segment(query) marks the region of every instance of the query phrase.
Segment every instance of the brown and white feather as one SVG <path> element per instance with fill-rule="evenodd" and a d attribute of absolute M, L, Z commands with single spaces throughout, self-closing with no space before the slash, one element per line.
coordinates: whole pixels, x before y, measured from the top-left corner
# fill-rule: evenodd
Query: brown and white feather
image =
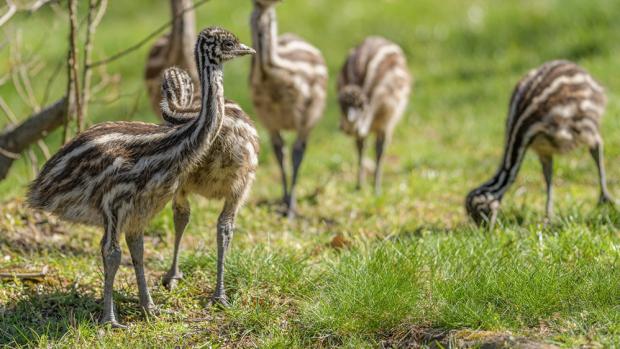
<path fill-rule="evenodd" d="M 504 194 L 516 178 L 526 151 L 530 147 L 543 159 L 550 159 L 552 155 L 566 153 L 580 146 L 585 146 L 596 152 L 595 159 L 599 167 L 602 195 L 608 196 L 601 159 L 598 153 L 603 143 L 600 131 L 600 123 L 606 107 L 607 100 L 604 89 L 591 75 L 578 65 L 569 61 L 555 60 L 544 64 L 540 67 L 529 72 L 518 82 L 512 93 L 506 125 L 504 152 L 499 168 L 492 178 L 468 194 L 466 201 L 466 210 L 478 223 L 493 210 L 497 209 Z"/>
<path fill-rule="evenodd" d="M 358 46 L 350 51 L 346 61 L 341 70 L 338 79 L 339 102 L 343 116 L 342 125 L 345 130 L 349 130 L 357 136 L 364 137 L 370 132 L 385 132 L 390 137 L 394 127 L 401 118 L 407 106 L 411 90 L 412 80 L 407 64 L 407 59 L 402 49 L 396 44 L 382 37 L 374 36 L 367 38 Z M 347 118 L 347 111 L 353 104 L 364 104 L 363 110 L 360 117 L 352 121 Z M 350 90 L 356 90 L 361 94 L 362 100 L 355 101 L 355 96 L 347 95 Z"/>

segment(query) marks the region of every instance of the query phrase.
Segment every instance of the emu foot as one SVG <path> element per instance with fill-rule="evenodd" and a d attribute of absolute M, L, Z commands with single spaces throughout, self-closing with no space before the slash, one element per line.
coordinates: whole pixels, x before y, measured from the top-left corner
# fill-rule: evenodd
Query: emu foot
<path fill-rule="evenodd" d="M 381 196 L 382 194 L 382 186 L 380 185 L 374 187 L 374 195 L 377 196 Z"/>
<path fill-rule="evenodd" d="M 226 295 L 222 293 L 215 293 L 211 298 L 209 304 L 212 306 L 217 306 L 223 308 L 227 308 L 231 305 L 230 304 Z"/>
<path fill-rule="evenodd" d="M 283 207 L 282 216 L 285 218 L 291 219 L 295 219 L 296 217 L 296 201 L 295 197 L 288 194 L 283 197 L 282 202 Z"/>
<path fill-rule="evenodd" d="M 179 281 L 183 279 L 183 273 L 179 271 L 178 273 L 167 273 L 163 278 L 162 283 L 165 288 L 170 291 L 175 289 L 177 286 Z"/>
<path fill-rule="evenodd" d="M 108 326 L 112 328 L 127 329 L 128 329 L 128 326 L 120 324 L 116 319 L 114 316 L 107 315 L 107 316 L 102 317 L 99 322 L 101 326 Z"/>
<path fill-rule="evenodd" d="M 284 212 L 284 217 L 290 220 L 294 220 L 297 216 L 296 210 L 289 208 Z"/>
<path fill-rule="evenodd" d="M 615 207 L 615 202 L 613 198 L 611 196 L 607 195 L 604 194 L 599 197 L 598 206 L 608 205 L 612 207 Z"/>
<path fill-rule="evenodd" d="M 175 314 L 175 312 L 171 310 L 167 310 L 155 305 L 155 304 L 151 303 L 146 305 L 141 306 L 142 312 L 143 312 L 145 316 L 156 317 L 163 315 L 171 315 Z"/>

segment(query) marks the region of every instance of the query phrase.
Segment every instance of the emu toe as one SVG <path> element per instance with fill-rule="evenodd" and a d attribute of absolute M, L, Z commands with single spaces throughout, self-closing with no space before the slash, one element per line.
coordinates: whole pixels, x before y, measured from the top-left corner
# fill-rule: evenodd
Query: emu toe
<path fill-rule="evenodd" d="M 182 272 L 179 272 L 175 274 L 167 274 L 163 277 L 162 282 L 163 286 L 168 290 L 170 291 L 174 290 L 177 286 L 179 281 L 183 279 L 183 275 L 184 276 Z"/>
<path fill-rule="evenodd" d="M 127 329 L 129 327 L 118 322 L 114 316 L 105 316 L 98 322 L 103 326 L 108 326 L 112 328 Z"/>
<path fill-rule="evenodd" d="M 228 308 L 230 305 L 228 298 L 225 294 L 219 294 L 215 293 L 212 297 L 210 301 L 210 305 L 215 306 L 217 306 L 223 308 Z"/>
<path fill-rule="evenodd" d="M 608 205 L 614 207 L 615 205 L 615 200 L 608 195 L 601 195 L 598 202 L 598 205 L 602 206 L 603 205 Z"/>
<path fill-rule="evenodd" d="M 154 317 L 158 317 L 162 315 L 173 315 L 176 313 L 175 312 L 171 310 L 163 309 L 159 306 L 153 305 L 155 304 L 150 304 L 150 305 L 142 307 L 142 310 L 146 317 L 147 316 Z"/>

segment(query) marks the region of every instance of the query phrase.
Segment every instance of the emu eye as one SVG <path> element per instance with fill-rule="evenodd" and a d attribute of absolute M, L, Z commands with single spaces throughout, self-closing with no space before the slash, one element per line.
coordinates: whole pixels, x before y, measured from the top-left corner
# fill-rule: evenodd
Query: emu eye
<path fill-rule="evenodd" d="M 235 46 L 233 42 L 229 40 L 228 40 L 223 43 L 223 47 L 227 50 L 232 50 L 234 47 Z"/>

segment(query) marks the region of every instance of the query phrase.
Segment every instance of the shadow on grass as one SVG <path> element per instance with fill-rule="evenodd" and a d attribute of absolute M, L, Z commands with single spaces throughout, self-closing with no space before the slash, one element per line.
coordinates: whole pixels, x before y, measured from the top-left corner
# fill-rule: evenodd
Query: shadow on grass
<path fill-rule="evenodd" d="M 419 326 L 413 326 L 409 327 L 404 327 L 385 336 L 381 336 L 380 343 L 382 348 L 416 348 L 420 347 L 439 348 L 485 348 L 489 349 L 502 348 L 558 348 L 556 346 L 539 341 L 523 337 L 515 336 L 511 333 L 506 331 L 489 331 L 465 329 L 452 329 L 430 328 Z"/>
<path fill-rule="evenodd" d="M 63 291 L 55 291 L 47 293 L 41 293 L 33 290 L 15 303 L 3 305 L 0 317 L 0 346 L 8 346 L 34 344 L 44 337 L 48 340 L 57 340 L 61 338 L 72 328 L 76 328 L 81 324 L 95 325 L 97 317 L 102 309 L 100 303 L 94 296 L 92 292 L 83 293 L 75 290 Z"/>
<path fill-rule="evenodd" d="M 8 303 L 0 307 L 0 347 L 26 345 L 36 345 L 42 340 L 53 342 L 58 341 L 70 331 L 85 327 L 97 328 L 99 317 L 102 311 L 102 302 L 100 297 L 95 296 L 95 291 L 88 289 L 77 289 L 69 288 L 65 290 L 55 290 L 47 292 L 34 289 L 28 292 L 14 303 Z M 115 292 L 114 298 L 119 317 L 126 322 L 134 322 L 143 316 L 139 309 L 137 299 L 126 294 Z"/>

